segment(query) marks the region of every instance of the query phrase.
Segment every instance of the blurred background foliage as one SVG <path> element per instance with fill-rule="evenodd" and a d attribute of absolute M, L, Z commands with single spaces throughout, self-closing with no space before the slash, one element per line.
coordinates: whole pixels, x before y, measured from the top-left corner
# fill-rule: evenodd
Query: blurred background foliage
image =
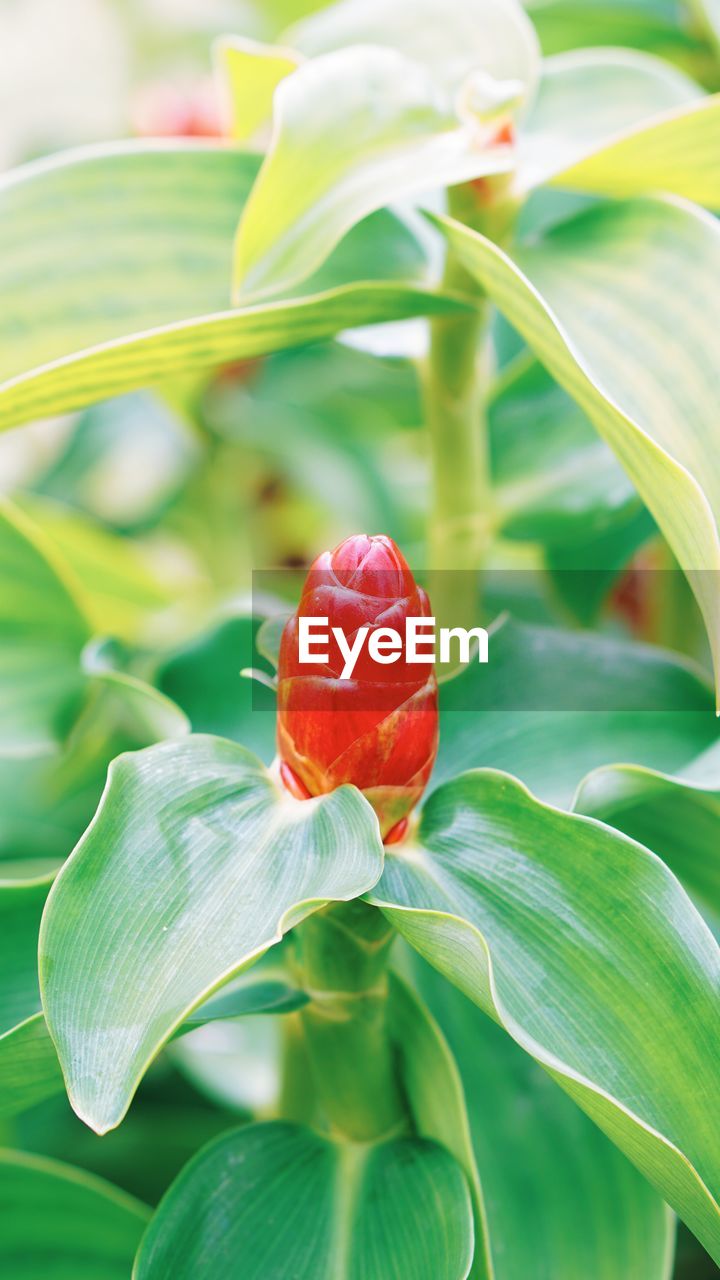
<path fill-rule="evenodd" d="M 238 674 L 242 665 L 266 666 L 254 647 L 255 626 L 249 620 L 253 566 L 302 567 L 321 549 L 360 529 L 391 534 L 414 563 L 422 565 L 428 473 L 415 355 L 422 347 L 424 322 L 412 321 L 246 362 L 98 404 L 77 414 L 16 429 L 0 436 L 0 494 L 10 497 L 69 563 L 94 634 L 107 638 L 87 659 L 89 681 L 110 670 L 150 679 L 188 715 L 193 728 L 239 737 L 266 758 L 272 753 L 273 713 L 249 715 L 251 693 Z M 493 589 L 490 605 L 496 614 L 509 604 L 522 617 L 676 644 L 676 617 L 683 616 L 683 648 L 705 660 L 702 627 L 687 624 L 695 608 L 679 574 L 676 598 L 655 600 L 647 568 L 672 568 L 673 560 L 623 470 L 580 410 L 537 363 L 505 321 L 497 320 L 494 329 L 495 379 L 489 408 L 491 457 L 499 513 L 490 567 L 528 570 Z M 229 30 L 272 41 L 289 23 L 323 6 L 309 0 L 87 0 L 0 0 L 0 170 L 62 147 L 133 135 L 215 135 L 223 124 L 211 74 L 211 41 Z M 0 1123 L 2 1144 L 54 1156 L 100 1173 L 152 1205 L 192 1153 L 236 1119 L 266 1113 L 280 1087 L 277 1020 L 263 1017 L 199 1028 L 161 1057 L 141 1087 L 137 1103 L 121 1129 L 99 1139 L 74 1116 L 63 1094 Z M 720 88 L 720 53 L 706 27 L 703 6 L 671 0 L 527 0 L 546 54 L 592 45 L 621 45 L 660 55 L 712 89 Z M 101 713 L 62 777 L 52 784 L 64 798 L 56 850 L 42 837 L 45 854 L 60 856 L 91 815 L 108 758 L 124 747 L 153 740 L 145 719 L 123 705 L 123 715 Z M 526 227 L 546 226 L 589 202 L 586 198 L 543 191 L 522 214 Z M 675 1276 L 698 1279 L 718 1273 L 683 1229 Z M 16 848 L 18 831 L 0 824 L 0 846 Z M 32 807 L 36 781 L 13 774 L 10 786 L 25 786 Z M 599 572 L 574 579 L 561 571 L 595 564 Z M 231 670 L 239 682 L 230 699 L 226 683 Z"/>

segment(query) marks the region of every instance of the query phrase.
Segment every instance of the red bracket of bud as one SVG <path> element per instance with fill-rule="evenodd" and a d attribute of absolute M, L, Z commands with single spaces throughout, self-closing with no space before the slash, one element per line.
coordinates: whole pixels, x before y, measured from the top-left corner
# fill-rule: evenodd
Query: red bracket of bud
<path fill-rule="evenodd" d="M 324 664 L 311 667 L 300 661 L 298 618 L 327 618 L 329 632 L 336 625 L 350 641 L 360 628 L 404 630 L 407 617 L 431 617 L 430 603 L 394 542 L 386 536 L 357 535 L 347 539 L 332 551 L 321 554 L 309 570 L 297 610 L 284 628 L 279 655 L 277 739 L 283 782 L 299 799 L 326 793 L 347 782 L 359 788 L 375 809 L 383 837 L 390 844 L 403 836 L 409 814 L 418 801 L 430 777 L 438 746 L 438 711 L 437 682 L 432 662 L 408 663 L 403 655 L 391 665 L 377 667 L 365 648 L 349 680 L 341 678 L 345 658 L 331 639 Z"/>

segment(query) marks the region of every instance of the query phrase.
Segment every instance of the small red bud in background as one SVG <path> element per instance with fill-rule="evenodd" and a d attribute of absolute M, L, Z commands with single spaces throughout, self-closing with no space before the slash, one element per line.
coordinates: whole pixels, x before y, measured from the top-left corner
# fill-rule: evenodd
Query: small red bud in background
<path fill-rule="evenodd" d="M 344 659 L 332 639 L 326 647 L 329 661 L 321 666 L 299 662 L 298 617 L 327 617 L 327 629 L 340 626 L 349 642 L 359 627 L 391 627 L 404 636 L 406 618 L 432 616 L 427 594 L 418 587 L 402 554 L 389 537 L 358 535 L 348 538 L 332 551 L 321 554 L 309 570 L 298 609 L 286 625 L 281 642 L 278 673 L 278 713 L 277 734 L 282 778 L 287 788 L 299 798 L 327 793 L 346 782 L 357 786 L 378 814 L 382 835 L 390 844 L 403 836 L 407 818 L 428 783 L 438 746 L 437 683 L 433 663 L 408 664 L 403 652 L 394 664 L 380 666 L 371 659 L 365 644 L 351 679 L 340 679 Z"/>
<path fill-rule="evenodd" d="M 146 85 L 138 94 L 133 104 L 133 120 L 134 132 L 141 137 L 220 137 L 225 134 L 214 83 L 209 79 L 182 86 L 168 82 L 163 82 Z"/>

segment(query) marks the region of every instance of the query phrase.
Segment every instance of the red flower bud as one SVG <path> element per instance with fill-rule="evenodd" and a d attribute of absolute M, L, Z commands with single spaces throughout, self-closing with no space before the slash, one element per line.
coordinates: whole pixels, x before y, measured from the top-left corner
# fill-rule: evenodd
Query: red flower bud
<path fill-rule="evenodd" d="M 378 815 L 383 838 L 400 839 L 408 816 L 426 786 L 436 757 L 438 738 L 437 683 L 432 662 L 408 663 L 404 647 L 391 665 L 374 662 L 367 645 L 372 631 L 391 627 L 404 639 L 406 618 L 431 616 L 428 597 L 417 585 L 402 554 L 389 537 L 359 535 L 346 539 L 334 551 L 321 554 L 309 571 L 297 611 L 287 623 L 281 641 L 278 675 L 278 747 L 284 784 L 298 796 L 325 794 L 344 783 L 352 783 L 364 793 Z M 316 634 L 327 633 L 328 643 L 320 643 L 313 637 L 314 650 L 328 656 L 321 666 L 300 661 L 299 618 L 327 618 L 327 626 L 317 625 Z M 350 679 L 340 679 L 346 661 L 331 631 L 339 627 L 350 644 L 362 626 L 369 629 Z"/>

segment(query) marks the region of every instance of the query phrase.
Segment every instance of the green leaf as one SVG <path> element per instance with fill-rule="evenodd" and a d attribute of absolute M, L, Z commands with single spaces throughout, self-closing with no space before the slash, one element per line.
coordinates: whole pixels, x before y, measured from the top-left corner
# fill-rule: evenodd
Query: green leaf
<path fill-rule="evenodd" d="M 273 97 L 278 84 L 299 65 L 300 59 L 292 50 L 278 46 L 264 45 L 248 39 L 226 36 L 216 44 L 216 58 L 227 88 L 230 108 L 230 134 L 238 142 L 251 143 L 258 131 L 271 118 Z"/>
<path fill-rule="evenodd" d="M 477 1164 L 481 1172 L 488 1217 L 488 1235 L 495 1280 L 526 1280 L 530 1277 L 557 1280 L 616 1280 L 620 1277 L 667 1280 L 674 1247 L 674 1218 L 648 1183 L 595 1126 L 514 1042 L 435 972 L 419 962 L 412 968 L 423 994 L 447 1036 L 462 1077 Z"/>
<path fill-rule="evenodd" d="M 584 46 L 595 46 L 639 49 L 682 65 L 702 55 L 701 43 L 678 23 L 679 12 L 674 0 L 585 0 L 581 8 L 572 0 L 526 0 L 526 6 L 541 40 L 543 51 L 548 54 Z"/>
<path fill-rule="evenodd" d="M 337 1280 L 341 1276 L 351 1280 L 465 1280 L 472 1258 L 472 1219 L 468 1192 L 461 1170 L 449 1154 L 436 1145 L 416 1138 L 399 1138 L 379 1145 L 345 1146 L 297 1125 L 279 1121 L 237 1129 L 210 1144 L 189 1164 L 164 1197 L 143 1240 L 136 1261 L 135 1280 L 159 1280 L 171 1275 L 179 1280 L 219 1280 L 242 1272 L 243 1280 Z"/>
<path fill-rule="evenodd" d="M 276 715 L 276 698 L 270 691 L 240 674 L 243 669 L 257 667 L 272 671 L 269 661 L 264 663 L 256 642 L 260 625 L 258 620 L 247 616 L 225 618 L 208 632 L 190 642 L 164 662 L 154 677 L 161 690 L 185 711 L 195 732 L 216 734 L 239 742 L 259 756 L 268 765 L 275 755 Z"/>
<path fill-rule="evenodd" d="M 48 878 L 41 883 L 21 882 L 0 886 L 0 971 L 4 977 L 0 989 L 0 1116 L 13 1115 L 62 1090 L 63 1084 L 59 1063 L 42 1014 L 38 980 L 37 949 L 39 924 L 48 889 Z"/>
<path fill-rule="evenodd" d="M 592 768 L 623 761 L 671 772 L 681 769 L 717 740 L 718 726 L 713 710 L 712 691 L 701 673 L 676 656 L 651 647 L 606 637 L 525 625 L 511 619 L 496 628 L 490 637 L 488 666 L 473 664 L 440 686 L 440 749 L 432 781 L 435 786 L 472 767 L 489 765 L 516 775 L 544 799 L 570 809 L 577 785 Z"/>
<path fill-rule="evenodd" d="M 23 755 L 51 750 L 66 732 L 80 701 L 83 682 L 79 664 L 80 651 L 89 637 L 89 627 L 77 601 L 74 585 L 40 533 L 16 510 L 5 503 L 0 506 L 0 628 L 4 637 L 0 659 L 0 752 Z"/>
<path fill-rule="evenodd" d="M 376 818 L 367 802 L 353 788 L 341 788 L 328 796 L 302 803 L 279 791 L 257 758 L 232 742 L 201 735 L 116 758 L 109 769 L 108 784 L 94 821 L 59 875 L 48 901 L 40 937 L 40 979 L 46 1018 L 58 1050 L 72 1104 L 81 1118 L 99 1133 L 116 1126 L 124 1116 L 140 1079 L 166 1040 L 196 1006 L 280 939 L 284 932 L 327 901 L 352 899 L 376 882 L 382 868 L 382 850 Z M 95 982 L 86 982 L 89 955 Z"/>
<path fill-rule="evenodd" d="M 545 545 L 576 544 L 627 524 L 642 506 L 637 495 L 610 448 L 598 437 L 587 417 L 539 363 L 522 355 L 500 378 L 488 406 L 492 468 L 502 535 L 506 538 L 539 542 Z M 538 439 L 542 439 L 542 450 L 538 451 Z"/>
<path fill-rule="evenodd" d="M 391 6 L 380 0 L 342 0 L 297 23 L 284 37 L 289 43 L 311 57 L 350 45 L 380 45 L 391 48 L 429 68 L 436 83 L 453 94 L 467 76 L 480 70 L 498 81 L 519 81 L 528 96 L 532 93 L 539 71 L 539 48 L 534 29 L 517 0 L 395 0 Z"/>
<path fill-rule="evenodd" d="M 59 1061 L 42 1013 L 37 1013 L 0 1036 L 0 1118 L 15 1115 L 65 1090 Z"/>
<path fill-rule="evenodd" d="M 222 988 L 220 992 L 203 1003 L 191 1013 L 179 1029 L 179 1034 L 210 1022 L 271 1013 L 279 1014 L 293 1012 L 307 1004 L 310 997 L 291 978 L 287 970 L 276 959 L 276 949 L 266 958 L 271 962 L 259 961 L 246 973 Z"/>
<path fill-rule="evenodd" d="M 102 791 L 109 762 L 122 751 L 137 749 L 162 739 L 183 736 L 189 727 L 182 711 L 156 690 L 131 677 L 115 672 L 85 670 L 83 674 L 83 701 L 64 741 L 46 752 L 4 758 L 0 765 L 0 856 L 9 861 L 0 861 L 0 875 L 7 875 L 11 864 L 16 864 L 25 878 L 36 864 L 54 867 L 69 853 L 92 816 Z"/>
<path fill-rule="evenodd" d="M 144 1206 L 113 1186 L 83 1171 L 55 1161 L 18 1152 L 0 1152 L 0 1199 L 3 1209 L 3 1229 L 0 1235 L 0 1269 L 7 1279 L 79 1280 L 127 1280 L 136 1248 L 150 1213 Z"/>
<path fill-rule="evenodd" d="M 572 395 L 616 453 L 689 578 L 701 608 L 720 677 L 720 614 L 717 585 L 720 566 L 720 474 L 715 464 L 716 404 L 714 335 L 720 323 L 720 296 L 713 283 L 720 266 L 720 230 L 714 220 L 689 207 L 660 198 L 594 207 L 509 257 L 489 240 L 447 219 L 439 222 L 453 248 L 556 379 Z"/>
<path fill-rule="evenodd" d="M 456 1063 L 436 1022 L 416 992 L 395 974 L 390 974 L 389 1029 L 395 1044 L 401 1078 L 415 1132 L 440 1144 L 453 1155 L 465 1174 L 472 1194 L 475 1231 L 475 1250 L 471 1275 L 474 1280 L 495 1280 L 488 1250 L 488 1229 L 486 1207 L 474 1155 L 462 1084 Z"/>
<path fill-rule="evenodd" d="M 172 375 L 327 337 L 342 329 L 460 305 L 403 281 L 422 278 L 424 262 L 416 241 L 404 224 L 387 214 L 358 228 L 311 286 L 323 291 L 276 305 L 230 310 L 232 242 L 237 220 L 257 173 L 258 159 L 223 145 L 173 141 L 169 143 L 130 143 L 90 149 L 34 163 L 0 180 L 0 243 L 3 247 L 0 286 L 5 302 L 0 321 L 0 425 L 6 427 L 48 414 L 57 414 Z"/>
<path fill-rule="evenodd" d="M 518 187 L 524 194 L 547 181 L 567 189 L 617 196 L 633 196 L 656 190 L 668 191 L 713 206 L 720 197 L 715 160 L 720 139 L 720 96 L 704 97 L 698 85 L 658 58 L 625 50 L 578 50 L 545 61 L 539 93 L 519 136 Z"/>
<path fill-rule="evenodd" d="M 277 87 L 274 100 L 273 138 L 270 149 L 242 214 L 235 246 L 234 277 L 236 298 L 250 302 L 288 289 L 314 272 L 354 224 L 391 201 L 427 189 L 429 175 L 434 186 L 448 186 L 483 175 L 510 171 L 511 153 L 509 147 L 482 145 L 482 127 L 476 118 L 461 123 L 451 103 L 446 103 L 426 69 L 394 50 L 365 46 L 332 52 L 304 64 Z M 328 116 L 327 102 L 333 102 L 333 113 Z"/>
<path fill-rule="evenodd" d="M 48 891 L 48 880 L 38 883 L 30 881 L 0 888 L 0 971 L 4 975 L 0 993 L 0 1033 L 4 1033 L 13 1026 L 39 1011 L 40 1007 L 37 972 L 37 941 L 40 919 Z"/>
<path fill-rule="evenodd" d="M 717 742 L 673 775 L 631 764 L 610 765 L 593 771 L 580 784 L 574 804 L 576 810 L 604 821 L 651 848 L 669 865 L 701 907 L 709 908 L 712 923 L 720 921 L 720 747 Z"/>
<path fill-rule="evenodd" d="M 63 504 L 24 495 L 19 500 L 19 507 L 27 513 L 49 543 L 59 554 L 74 576 L 81 603 L 95 634 L 116 636 L 130 642 L 137 641 L 152 614 L 170 606 L 177 591 L 163 581 L 139 545 L 110 531 L 102 525 Z"/>
<path fill-rule="evenodd" d="M 715 1258 L 720 1258 L 720 1157 L 712 1120 L 718 1109 L 720 949 L 675 877 L 654 854 L 600 823 L 544 806 L 508 775 L 478 769 L 434 792 L 424 809 L 420 826 L 412 842 L 387 851 L 383 878 L 370 896 L 412 945 L 512 1035 L 616 1143 L 681 1216 Z"/>

